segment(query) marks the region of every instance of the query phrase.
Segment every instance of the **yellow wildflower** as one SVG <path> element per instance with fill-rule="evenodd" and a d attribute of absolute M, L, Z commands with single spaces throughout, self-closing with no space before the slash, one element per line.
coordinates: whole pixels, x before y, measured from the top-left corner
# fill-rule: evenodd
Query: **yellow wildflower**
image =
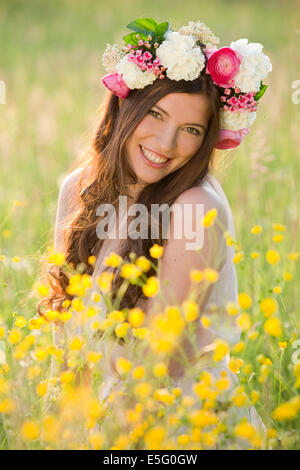
<path fill-rule="evenodd" d="M 54 264 L 58 266 L 63 264 L 64 262 L 65 264 L 65 256 L 63 253 L 59 252 L 54 252 L 48 257 L 47 261 L 50 263 Z"/>
<path fill-rule="evenodd" d="M 283 225 L 279 223 L 273 223 L 272 226 L 273 230 L 280 231 L 285 231 L 286 229 L 287 228 Z"/>
<path fill-rule="evenodd" d="M 236 353 L 242 352 L 245 348 L 245 343 L 242 341 L 238 342 L 238 343 L 234 345 L 233 350 Z"/>
<path fill-rule="evenodd" d="M 238 264 L 241 260 L 242 262 L 242 260 L 244 256 L 244 252 L 243 251 L 239 251 L 241 252 L 236 253 L 233 258 L 232 261 L 236 264 Z"/>
<path fill-rule="evenodd" d="M 251 228 L 251 233 L 254 234 L 260 234 L 262 231 L 262 226 L 258 225 L 256 225 Z"/>
<path fill-rule="evenodd" d="M 130 327 L 129 323 L 125 322 L 122 323 L 117 325 L 114 330 L 117 337 L 122 338 L 124 338 L 127 334 L 128 330 Z"/>
<path fill-rule="evenodd" d="M 147 272 L 151 267 L 151 262 L 145 256 L 141 256 L 136 259 L 136 265 L 140 268 L 141 268 L 143 272 Z"/>
<path fill-rule="evenodd" d="M 84 340 L 79 336 L 74 336 L 71 341 L 69 346 L 70 350 L 74 351 L 78 351 L 81 350 L 84 344 Z"/>
<path fill-rule="evenodd" d="M 166 364 L 162 362 L 155 364 L 155 366 L 153 368 L 153 375 L 156 377 L 163 377 L 167 375 L 168 371 Z"/>
<path fill-rule="evenodd" d="M 189 416 L 190 419 L 192 423 L 196 426 L 201 428 L 203 427 L 212 425 L 217 423 L 218 422 L 218 418 L 213 411 L 200 409 L 201 410 L 196 410 L 191 412 Z"/>
<path fill-rule="evenodd" d="M 244 363 L 243 359 L 239 358 L 231 358 L 229 362 L 228 366 L 231 371 L 236 374 L 240 369 Z"/>
<path fill-rule="evenodd" d="M 204 328 L 208 328 L 211 324 L 211 321 L 209 317 L 205 315 L 202 315 L 201 317 L 201 321 Z"/>
<path fill-rule="evenodd" d="M 219 276 L 219 273 L 215 270 L 211 268 L 205 268 L 203 272 L 204 278 L 209 282 L 214 283 L 218 280 Z"/>
<path fill-rule="evenodd" d="M 284 272 L 283 275 L 283 277 L 285 281 L 289 281 L 293 280 L 293 275 L 289 272 Z"/>
<path fill-rule="evenodd" d="M 260 255 L 260 253 L 258 252 L 252 252 L 251 254 L 251 258 L 254 259 L 258 258 Z"/>
<path fill-rule="evenodd" d="M 163 247 L 158 245 L 159 244 L 155 244 L 149 249 L 150 255 L 151 257 L 157 259 L 161 257 L 163 253 L 164 248 Z"/>
<path fill-rule="evenodd" d="M 243 330 L 241 331 L 246 331 L 250 329 L 252 324 L 251 318 L 250 315 L 244 312 L 236 319 L 236 325 L 240 327 Z"/>
<path fill-rule="evenodd" d="M 102 354 L 99 352 L 92 351 L 88 351 L 86 355 L 86 360 L 94 364 L 99 361 L 102 357 Z"/>
<path fill-rule="evenodd" d="M 156 389 L 153 396 L 155 400 L 157 400 L 161 401 L 166 404 L 168 404 L 170 405 L 174 403 L 175 399 L 174 395 L 165 388 L 159 388 L 161 389 Z"/>
<path fill-rule="evenodd" d="M 199 308 L 196 302 L 192 301 L 184 301 L 183 304 L 184 317 L 187 322 L 192 322 L 198 318 L 199 312 Z"/>
<path fill-rule="evenodd" d="M 46 395 L 48 389 L 48 385 L 46 381 L 44 381 L 37 384 L 36 389 L 36 393 L 41 397 Z"/>
<path fill-rule="evenodd" d="M 199 283 L 204 279 L 204 275 L 202 271 L 193 269 L 193 270 L 190 271 L 190 279 L 192 282 Z"/>
<path fill-rule="evenodd" d="M 227 354 L 229 352 L 229 348 L 227 343 L 224 341 L 220 339 L 215 339 L 214 342 L 215 346 L 213 358 L 214 361 L 219 361 L 223 359 Z"/>
<path fill-rule="evenodd" d="M 15 344 L 19 343 L 22 337 L 22 334 L 20 330 L 16 328 L 13 328 L 10 332 L 8 336 L 8 340 L 11 344 Z"/>
<path fill-rule="evenodd" d="M 135 380 L 139 380 L 143 378 L 144 378 L 145 374 L 145 368 L 142 366 L 138 366 L 132 371 L 132 375 Z"/>
<path fill-rule="evenodd" d="M 282 292 L 282 288 L 280 286 L 276 286 L 273 288 L 273 292 L 276 294 L 280 294 Z"/>
<path fill-rule="evenodd" d="M 249 294 L 245 293 L 239 293 L 238 298 L 239 304 L 242 309 L 247 309 L 251 307 L 252 305 L 252 300 Z"/>
<path fill-rule="evenodd" d="M 123 357 L 119 357 L 116 362 L 116 368 L 118 372 L 120 375 L 128 373 L 132 367 L 132 363 L 130 361 Z"/>
<path fill-rule="evenodd" d="M 259 337 L 259 333 L 256 331 L 252 331 L 254 332 L 249 333 L 249 338 L 250 340 L 254 340 L 257 339 L 258 335 Z"/>
<path fill-rule="evenodd" d="M 35 421 L 31 420 L 26 420 L 23 424 L 21 430 L 21 434 L 22 438 L 26 441 L 29 441 L 37 439 L 39 437 L 40 431 L 38 424 Z"/>
<path fill-rule="evenodd" d="M 2 400 L 0 400 L 0 413 L 7 414 L 11 413 L 15 408 L 15 404 L 13 400 L 9 398 L 5 398 Z"/>
<path fill-rule="evenodd" d="M 69 370 L 66 371 L 61 373 L 60 376 L 60 380 L 62 384 L 66 385 L 72 383 L 75 377 L 75 375 L 73 371 Z"/>
<path fill-rule="evenodd" d="M 94 266 L 96 262 L 96 257 L 92 255 L 93 256 L 89 256 L 88 259 L 88 264 L 91 264 L 89 265 Z"/>
<path fill-rule="evenodd" d="M 205 216 L 201 219 L 201 224 L 205 227 L 209 227 L 214 224 L 215 218 L 217 217 L 218 213 L 217 209 L 215 208 L 212 209 L 206 212 Z"/>
<path fill-rule="evenodd" d="M 295 261 L 299 258 L 299 254 L 300 254 L 299 252 L 293 252 L 288 254 L 288 259 Z"/>
<path fill-rule="evenodd" d="M 136 395 L 141 399 L 148 397 L 151 392 L 151 390 L 152 388 L 150 383 L 146 382 L 144 382 L 137 384 L 134 388 L 134 394 Z"/>
<path fill-rule="evenodd" d="M 115 252 L 111 252 L 109 256 L 105 258 L 104 263 L 105 266 L 114 267 L 112 268 L 118 267 L 121 263 L 123 258 L 116 253 Z"/>
<path fill-rule="evenodd" d="M 259 400 L 260 396 L 260 392 L 256 390 L 252 390 L 251 393 L 251 400 L 252 404 L 254 404 Z"/>
<path fill-rule="evenodd" d="M 90 434 L 89 439 L 91 445 L 94 450 L 100 450 L 103 445 L 105 441 L 104 435 L 99 432 L 94 432 L 96 433 Z"/>
<path fill-rule="evenodd" d="M 267 320 L 266 321 L 264 325 L 264 331 L 270 335 L 273 336 L 278 337 L 282 335 L 281 323 L 279 319 L 275 317 L 272 317 Z"/>
<path fill-rule="evenodd" d="M 263 313 L 264 313 L 265 317 L 269 317 L 273 315 L 277 311 L 278 307 L 276 300 L 272 298 L 264 298 L 260 304 L 260 308 Z"/>
<path fill-rule="evenodd" d="M 147 280 L 147 281 L 145 285 L 143 285 L 142 289 L 145 296 L 150 297 L 152 297 L 156 295 L 159 289 L 159 279 L 155 276 L 150 276 Z"/>
<path fill-rule="evenodd" d="M 145 316 L 144 311 L 139 308 L 133 308 L 129 310 L 128 320 L 130 324 L 133 328 L 137 328 L 141 326 L 143 324 Z"/>
<path fill-rule="evenodd" d="M 280 254 L 275 250 L 268 250 L 266 254 L 266 259 L 268 263 L 273 265 L 274 264 L 278 263 L 278 262 L 280 259 Z"/>
<path fill-rule="evenodd" d="M 122 266 L 120 274 L 121 276 L 122 277 L 126 279 L 135 279 L 139 277 L 142 273 L 142 269 L 134 264 L 132 263 L 127 263 Z"/>
<path fill-rule="evenodd" d="M 285 403 L 284 403 L 279 406 L 272 412 L 272 416 L 278 421 L 288 420 L 292 420 L 297 416 L 300 406 L 299 397 L 294 397 L 294 398 Z"/>
<path fill-rule="evenodd" d="M 233 302 L 228 302 L 226 305 L 226 310 L 228 314 L 233 316 L 237 315 L 240 311 L 239 305 L 237 303 Z"/>
<path fill-rule="evenodd" d="M 101 291 L 102 290 L 104 292 L 109 292 L 111 288 L 112 280 L 113 282 L 114 274 L 112 273 L 104 272 L 99 276 L 98 280 L 98 284 Z"/>

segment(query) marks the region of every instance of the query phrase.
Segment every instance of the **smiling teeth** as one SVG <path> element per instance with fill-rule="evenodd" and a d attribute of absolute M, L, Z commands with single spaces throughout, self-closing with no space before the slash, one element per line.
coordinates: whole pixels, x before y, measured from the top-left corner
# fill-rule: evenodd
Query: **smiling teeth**
<path fill-rule="evenodd" d="M 147 159 L 154 163 L 163 163 L 167 161 L 169 159 L 162 159 L 155 156 L 154 155 L 154 154 L 145 149 L 142 145 L 141 147 L 144 154 Z"/>

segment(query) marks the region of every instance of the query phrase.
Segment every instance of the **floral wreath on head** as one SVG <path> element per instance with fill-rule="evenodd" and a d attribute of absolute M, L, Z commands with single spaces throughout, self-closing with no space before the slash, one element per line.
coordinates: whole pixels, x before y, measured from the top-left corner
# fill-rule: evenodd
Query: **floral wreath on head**
<path fill-rule="evenodd" d="M 219 40 L 204 23 L 191 21 L 177 31 L 173 30 L 168 22 L 158 24 L 153 18 L 140 18 L 129 23 L 126 27 L 134 32 L 123 37 L 125 44 L 121 49 L 117 44 L 112 45 L 108 44 L 102 58 L 102 63 L 108 73 L 102 78 L 102 82 L 110 91 L 121 99 L 125 99 L 132 89 L 140 89 L 151 84 L 157 79 L 163 79 L 167 77 L 172 80 L 193 80 L 199 77 L 201 72 L 209 74 L 214 84 L 219 88 L 221 104 L 220 117 L 220 132 L 218 141 L 215 147 L 219 149 L 230 149 L 238 146 L 255 120 L 258 101 L 266 90 L 267 86 L 262 82 L 273 68 L 269 58 L 262 51 L 263 46 L 258 43 L 248 43 L 248 39 L 240 39 L 231 43 L 230 47 L 217 48 Z"/>

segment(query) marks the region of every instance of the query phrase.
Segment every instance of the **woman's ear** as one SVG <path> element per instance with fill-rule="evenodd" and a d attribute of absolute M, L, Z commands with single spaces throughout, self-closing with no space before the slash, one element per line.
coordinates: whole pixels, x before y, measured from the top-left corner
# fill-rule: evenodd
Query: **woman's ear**
<path fill-rule="evenodd" d="M 119 108 L 120 108 L 124 101 L 124 98 L 119 98 Z"/>

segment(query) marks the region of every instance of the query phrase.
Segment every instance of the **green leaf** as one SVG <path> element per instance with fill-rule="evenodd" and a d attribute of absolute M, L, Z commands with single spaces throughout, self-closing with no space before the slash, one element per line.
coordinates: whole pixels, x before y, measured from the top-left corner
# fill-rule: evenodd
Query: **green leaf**
<path fill-rule="evenodd" d="M 269 85 L 263 85 L 262 81 L 261 84 L 259 92 L 255 95 L 254 99 L 257 101 L 262 97 L 266 90 L 268 86 Z"/>
<path fill-rule="evenodd" d="M 168 22 L 165 22 L 158 24 L 155 29 L 155 33 L 159 41 L 163 41 L 165 33 L 166 33 L 170 26 Z"/>
<path fill-rule="evenodd" d="M 130 33 L 122 38 L 126 44 L 138 45 L 139 38 L 138 40 L 136 37 L 136 33 Z M 141 39 L 145 40 L 143 41 L 147 40 L 147 35 L 140 33 Z"/>
<path fill-rule="evenodd" d="M 135 20 L 127 25 L 126 27 L 135 31 L 139 33 L 149 34 L 154 32 L 157 25 L 157 23 L 154 19 L 150 18 L 142 18 Z"/>

